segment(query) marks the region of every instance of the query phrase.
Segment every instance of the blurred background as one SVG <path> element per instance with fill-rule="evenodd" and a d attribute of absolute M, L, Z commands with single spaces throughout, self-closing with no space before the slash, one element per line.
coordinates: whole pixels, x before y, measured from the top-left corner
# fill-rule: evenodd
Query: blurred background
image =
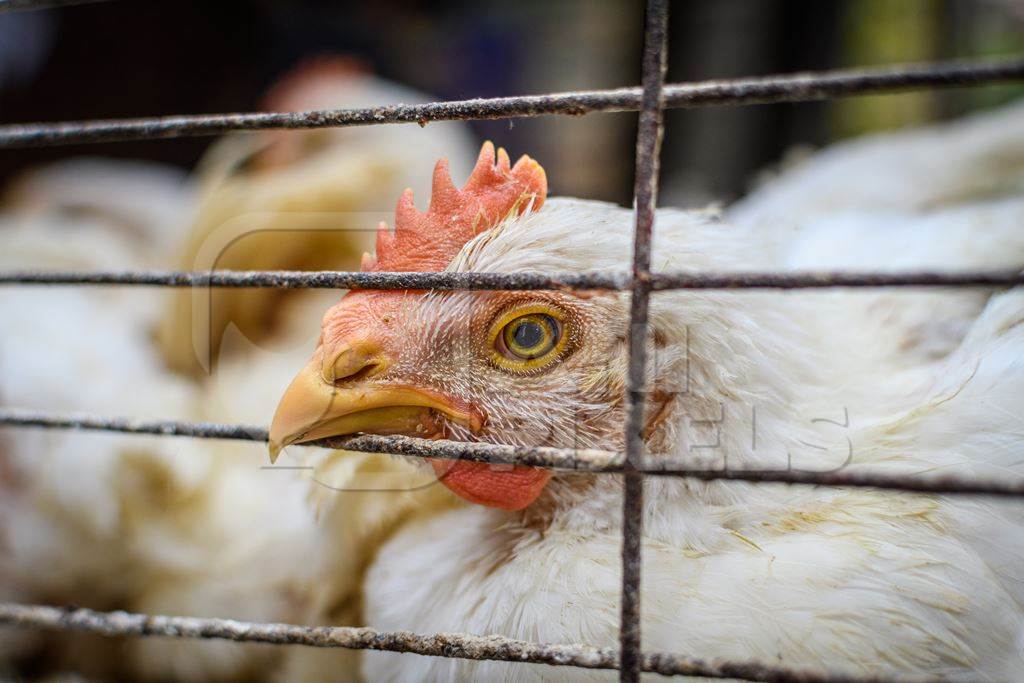
<path fill-rule="evenodd" d="M 341 3 L 325 0 L 232 0 L 162 3 L 124 0 L 36 12 L 12 12 L 0 15 L 0 122 L 17 122 L 253 110 L 261 107 L 268 87 L 301 60 L 326 53 L 353 55 L 377 74 L 443 99 L 481 97 L 637 84 L 642 2 L 565 0 L 538 2 L 403 2 Z M 670 82 L 1009 53 L 1024 50 L 1024 2 L 1017 0 L 718 0 L 675 3 L 672 9 Z M 799 146 L 814 146 L 875 130 L 912 125 L 1006 102 L 1023 89 L 1018 85 L 847 99 L 822 103 L 669 112 L 663 168 L 663 204 L 688 205 L 731 200 L 743 194 L 758 171 Z M 475 135 L 538 158 L 548 169 L 555 193 L 630 202 L 634 114 L 473 123 Z M 0 185 L 27 166 L 80 154 L 152 160 L 192 169 L 213 139 L 203 138 L 3 152 L 0 156 Z"/>

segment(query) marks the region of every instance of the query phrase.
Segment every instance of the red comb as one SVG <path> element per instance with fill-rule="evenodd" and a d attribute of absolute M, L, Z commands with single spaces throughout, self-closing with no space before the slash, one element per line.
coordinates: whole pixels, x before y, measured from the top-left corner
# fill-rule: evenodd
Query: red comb
<path fill-rule="evenodd" d="M 382 221 L 377 237 L 376 258 L 365 253 L 362 266 L 363 271 L 434 272 L 443 271 L 467 242 L 480 233 L 493 227 L 513 212 L 521 213 L 529 207 L 539 208 L 547 195 L 546 173 L 537 162 L 525 155 L 512 166 L 504 149 L 495 150 L 492 142 L 484 142 L 476 166 L 461 191 L 453 185 L 445 159 L 438 160 L 434 170 L 431 201 L 425 214 L 415 207 L 412 190 L 405 190 L 397 204 L 393 234 Z"/>

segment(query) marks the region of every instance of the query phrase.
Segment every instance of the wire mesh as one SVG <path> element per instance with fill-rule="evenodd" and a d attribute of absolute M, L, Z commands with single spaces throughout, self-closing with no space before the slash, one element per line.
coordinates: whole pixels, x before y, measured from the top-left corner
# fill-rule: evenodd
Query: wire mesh
<path fill-rule="evenodd" d="M 1024 58 L 938 63 L 665 85 L 667 1 L 651 0 L 647 5 L 642 87 L 345 110 L 181 116 L 48 124 L 12 124 L 0 126 L 0 149 L 219 134 L 234 130 L 289 129 L 557 115 L 580 115 L 592 112 L 640 111 L 637 148 L 635 249 L 631 273 L 364 273 L 268 271 L 250 272 L 119 271 L 115 272 L 11 272 L 0 274 L 0 285 L 142 285 L 147 286 L 478 290 L 603 289 L 631 292 L 626 452 L 432 441 L 402 436 L 361 436 L 327 439 L 309 444 L 359 451 L 525 465 L 624 475 L 623 534 L 623 578 L 620 649 L 529 643 L 496 636 L 379 632 L 369 628 L 313 627 L 68 609 L 34 605 L 0 604 L 0 623 L 25 627 L 81 630 L 113 635 L 216 638 L 247 642 L 384 650 L 433 656 L 509 661 L 620 670 L 621 681 L 638 681 L 640 672 L 754 680 L 824 682 L 877 680 L 815 670 L 774 667 L 756 662 L 708 662 L 678 654 L 641 651 L 639 592 L 643 501 L 642 476 L 682 476 L 697 480 L 864 487 L 922 493 L 981 494 L 1024 498 L 1024 481 L 846 471 L 826 472 L 692 469 L 681 463 L 648 461 L 643 457 L 643 388 L 648 301 L 652 292 L 674 289 L 806 289 L 838 287 L 1010 287 L 1024 284 L 1024 270 L 894 273 L 650 273 L 650 240 L 654 217 L 663 109 L 715 105 L 737 105 L 804 101 L 917 88 L 973 85 L 1024 78 Z M 0 425 L 84 430 L 266 442 L 267 430 L 255 426 L 52 414 L 0 409 Z M 91 0 L 0 0 L 0 11 L 75 4 Z"/>

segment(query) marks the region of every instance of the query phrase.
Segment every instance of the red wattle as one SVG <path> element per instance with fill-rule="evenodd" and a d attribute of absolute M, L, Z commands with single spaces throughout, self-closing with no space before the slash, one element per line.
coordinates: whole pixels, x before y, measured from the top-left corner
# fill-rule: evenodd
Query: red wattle
<path fill-rule="evenodd" d="M 500 465 L 472 462 L 429 459 L 440 481 L 457 495 L 472 503 L 512 511 L 523 509 L 536 500 L 548 482 L 552 474 L 550 470 L 531 467 Z"/>

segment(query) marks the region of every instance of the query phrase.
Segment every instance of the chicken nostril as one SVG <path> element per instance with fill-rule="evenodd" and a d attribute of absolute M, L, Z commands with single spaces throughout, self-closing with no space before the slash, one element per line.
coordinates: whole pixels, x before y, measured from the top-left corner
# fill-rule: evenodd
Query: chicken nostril
<path fill-rule="evenodd" d="M 336 376 L 332 383 L 337 386 L 344 383 L 356 382 L 380 374 L 383 370 L 382 364 L 371 362 L 355 372 L 347 376 L 341 377 Z"/>
<path fill-rule="evenodd" d="M 323 381 L 328 384 L 335 385 L 342 383 L 356 382 L 382 373 L 387 367 L 385 360 L 372 350 L 358 347 L 348 347 L 332 357 L 325 353 L 321 374 Z"/>

